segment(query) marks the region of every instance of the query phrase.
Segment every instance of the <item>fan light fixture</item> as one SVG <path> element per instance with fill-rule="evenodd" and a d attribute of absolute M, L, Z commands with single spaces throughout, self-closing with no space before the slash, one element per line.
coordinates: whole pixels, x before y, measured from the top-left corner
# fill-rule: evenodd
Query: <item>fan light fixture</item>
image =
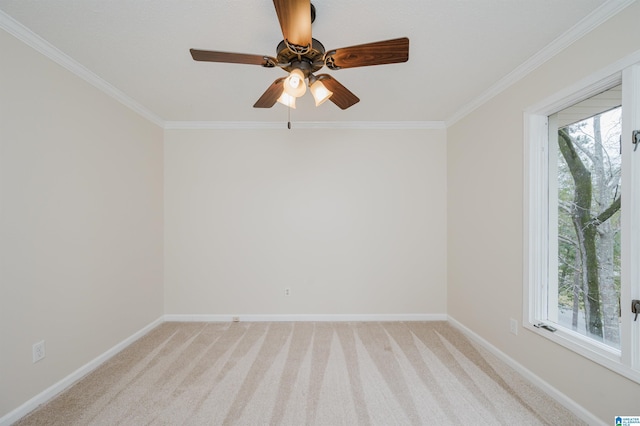
<path fill-rule="evenodd" d="M 296 97 L 290 95 L 285 91 L 287 90 L 283 90 L 282 94 L 280 96 L 276 101 L 290 108 L 296 109 Z"/>
<path fill-rule="evenodd" d="M 304 72 L 300 69 L 296 68 L 291 71 L 289 75 L 282 83 L 282 91 L 280 97 L 276 100 L 280 103 L 291 108 L 296 108 L 295 103 L 296 98 L 303 96 L 306 92 L 307 86 L 305 82 L 306 77 Z M 333 92 L 328 89 L 315 75 L 309 73 L 309 88 L 314 98 L 316 107 L 321 105 L 333 95 Z"/>
<path fill-rule="evenodd" d="M 319 106 L 327 100 L 333 95 L 333 92 L 327 89 L 321 81 L 318 80 L 310 85 L 310 90 L 315 100 L 316 107 Z"/>
<path fill-rule="evenodd" d="M 305 78 L 304 74 L 301 70 L 296 68 L 297 69 L 292 70 L 290 74 L 284 81 L 284 91 L 289 95 L 296 98 L 304 95 L 306 91 Z"/>

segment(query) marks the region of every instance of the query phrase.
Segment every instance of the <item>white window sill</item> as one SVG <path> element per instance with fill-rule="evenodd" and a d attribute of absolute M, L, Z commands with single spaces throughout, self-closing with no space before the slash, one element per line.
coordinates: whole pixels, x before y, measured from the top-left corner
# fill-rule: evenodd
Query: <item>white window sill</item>
<path fill-rule="evenodd" d="M 606 345 L 595 342 L 588 338 L 577 333 L 556 326 L 550 323 L 556 328 L 555 333 L 542 328 L 535 327 L 532 323 L 524 322 L 523 326 L 528 330 L 542 337 L 552 341 L 590 360 L 635 382 L 640 384 L 640 372 L 633 369 L 622 363 L 620 352 Z"/>

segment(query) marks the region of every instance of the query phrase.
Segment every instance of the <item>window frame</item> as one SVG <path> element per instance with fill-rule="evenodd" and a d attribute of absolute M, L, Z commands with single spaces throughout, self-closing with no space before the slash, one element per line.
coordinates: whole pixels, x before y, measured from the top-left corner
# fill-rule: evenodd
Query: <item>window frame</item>
<path fill-rule="evenodd" d="M 623 163 L 622 188 L 635 188 L 637 193 L 640 186 L 640 150 L 634 155 L 630 137 L 632 129 L 640 129 L 640 51 L 609 66 L 573 85 L 526 109 L 524 113 L 524 162 L 523 273 L 523 316 L 522 323 L 524 328 L 567 348 L 640 384 L 640 321 L 633 321 L 630 306 L 631 299 L 640 299 L 640 223 L 631 219 L 640 216 L 640 196 L 623 198 L 621 242 L 622 246 L 621 327 L 621 349 L 617 350 L 572 330 L 554 325 L 557 329 L 553 332 L 539 326 L 545 325 L 547 293 L 549 276 L 549 249 L 554 244 L 549 242 L 549 193 L 550 189 L 549 168 L 549 117 L 557 112 L 622 83 L 623 108 L 622 113 Z"/>

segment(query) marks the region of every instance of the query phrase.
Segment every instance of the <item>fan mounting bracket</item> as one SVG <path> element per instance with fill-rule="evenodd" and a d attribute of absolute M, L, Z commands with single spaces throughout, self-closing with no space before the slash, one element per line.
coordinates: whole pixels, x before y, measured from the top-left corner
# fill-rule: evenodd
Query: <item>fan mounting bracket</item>
<path fill-rule="evenodd" d="M 325 47 L 317 40 L 312 38 L 312 43 L 306 50 L 304 53 L 299 53 L 290 49 L 290 45 L 284 40 L 280 42 L 277 48 L 277 55 L 276 57 L 278 64 L 286 64 L 280 67 L 289 73 L 294 69 L 299 68 L 306 74 L 316 72 L 324 66 L 324 59 Z M 301 66 L 300 64 L 307 64 Z"/>

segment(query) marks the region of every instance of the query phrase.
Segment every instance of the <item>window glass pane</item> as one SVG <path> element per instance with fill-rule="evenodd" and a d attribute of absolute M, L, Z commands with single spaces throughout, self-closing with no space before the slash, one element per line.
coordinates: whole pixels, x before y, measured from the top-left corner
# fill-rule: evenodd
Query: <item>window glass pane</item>
<path fill-rule="evenodd" d="M 555 214 L 550 215 L 556 226 L 550 232 L 552 236 L 558 243 L 550 245 L 558 248 L 550 255 L 558 258 L 550 259 L 551 271 L 548 306 L 548 320 L 613 347 L 620 349 L 620 249 L 621 165 L 620 141 L 621 125 L 621 106 L 620 85 L 559 112 L 551 120 L 557 130 L 557 147 L 549 152 L 556 157 L 549 159 L 558 165 L 549 169 L 556 175 L 550 176 L 555 188 L 550 196 L 556 198 L 549 204 L 557 206 L 557 219 Z"/>

